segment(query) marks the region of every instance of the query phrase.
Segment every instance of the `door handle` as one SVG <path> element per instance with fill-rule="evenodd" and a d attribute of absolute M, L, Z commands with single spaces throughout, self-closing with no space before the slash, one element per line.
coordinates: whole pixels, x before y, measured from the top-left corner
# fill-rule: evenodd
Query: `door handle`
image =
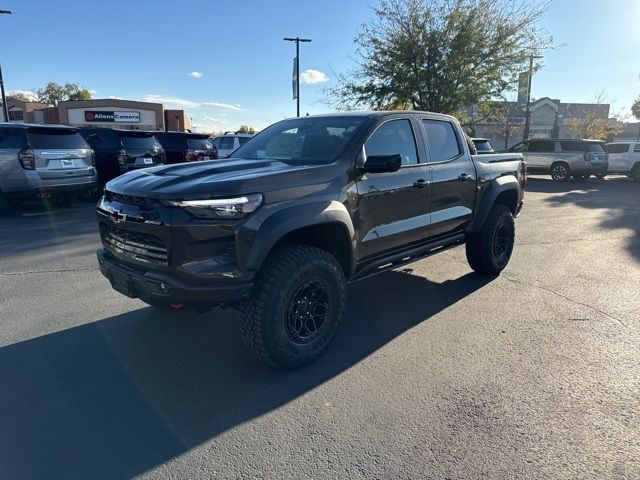
<path fill-rule="evenodd" d="M 463 181 L 470 180 L 473 178 L 472 176 L 466 173 L 463 173 L 458 176 L 458 179 Z"/>
<path fill-rule="evenodd" d="M 425 179 L 419 179 L 413 183 L 413 186 L 417 188 L 423 188 L 429 184 L 429 182 L 424 180 Z"/>

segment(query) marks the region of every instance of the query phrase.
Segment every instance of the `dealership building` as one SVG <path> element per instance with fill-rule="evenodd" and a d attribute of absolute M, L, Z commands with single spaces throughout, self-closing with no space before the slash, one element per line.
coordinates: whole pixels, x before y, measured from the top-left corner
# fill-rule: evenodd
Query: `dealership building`
<path fill-rule="evenodd" d="M 105 127 L 138 130 L 148 130 L 153 131 L 166 129 L 183 131 L 191 128 L 189 118 L 185 115 L 183 110 L 164 110 L 163 105 L 159 103 L 143 102 L 118 99 L 97 99 L 59 102 L 58 107 L 52 107 L 36 102 L 27 102 L 13 99 L 7 101 L 9 113 L 9 121 L 19 123 L 54 124 L 61 124 L 79 127 Z"/>

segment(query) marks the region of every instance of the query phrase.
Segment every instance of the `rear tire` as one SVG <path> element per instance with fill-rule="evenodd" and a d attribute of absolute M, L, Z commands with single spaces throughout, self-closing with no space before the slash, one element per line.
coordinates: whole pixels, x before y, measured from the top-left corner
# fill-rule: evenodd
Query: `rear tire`
<path fill-rule="evenodd" d="M 70 206 L 76 202 L 79 196 L 78 192 L 65 192 L 61 193 L 55 193 L 50 196 L 47 200 L 48 203 L 56 207 Z"/>
<path fill-rule="evenodd" d="M 596 173 L 595 176 L 599 179 L 604 179 L 606 177 L 607 173 Z"/>
<path fill-rule="evenodd" d="M 569 165 L 564 162 L 557 162 L 551 165 L 550 172 L 552 180 L 562 182 L 567 181 L 571 175 Z"/>
<path fill-rule="evenodd" d="M 304 245 L 285 245 L 272 252 L 265 261 L 259 272 L 250 300 L 241 305 L 241 331 L 244 342 L 252 353 L 261 360 L 278 368 L 293 368 L 312 362 L 325 351 L 337 330 L 346 305 L 346 281 L 341 267 L 336 258 L 324 250 Z"/>
<path fill-rule="evenodd" d="M 11 212 L 11 205 L 10 203 L 5 196 L 1 193 L 0 194 L 0 216 L 6 216 L 10 214 Z"/>
<path fill-rule="evenodd" d="M 631 171 L 629 176 L 634 180 L 637 182 L 640 182 L 640 164 L 635 164 Z"/>
<path fill-rule="evenodd" d="M 495 204 L 489 214 L 481 230 L 477 233 L 469 236 L 466 243 L 466 254 L 469 265 L 476 272 L 483 275 L 497 275 L 506 267 L 512 254 L 515 238 L 515 225 L 513 216 L 510 209 L 506 205 L 500 204 Z"/>

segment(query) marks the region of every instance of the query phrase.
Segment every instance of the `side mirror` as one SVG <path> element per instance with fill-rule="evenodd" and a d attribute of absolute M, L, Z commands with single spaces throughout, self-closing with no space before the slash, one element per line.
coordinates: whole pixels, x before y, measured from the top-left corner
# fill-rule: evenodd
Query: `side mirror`
<path fill-rule="evenodd" d="M 389 155 L 371 155 L 367 157 L 363 167 L 364 172 L 375 173 L 394 172 L 399 170 L 402 165 L 402 156 L 399 154 L 393 154 Z"/>

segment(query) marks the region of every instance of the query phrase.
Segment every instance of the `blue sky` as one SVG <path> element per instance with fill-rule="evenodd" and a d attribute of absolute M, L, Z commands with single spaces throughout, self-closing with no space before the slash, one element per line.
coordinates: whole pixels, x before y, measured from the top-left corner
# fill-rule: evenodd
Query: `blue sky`
<path fill-rule="evenodd" d="M 261 129 L 273 122 L 295 114 L 295 103 L 291 98 L 291 75 L 294 44 L 281 40 L 285 36 L 310 37 L 314 42 L 301 45 L 301 71 L 314 70 L 306 79 L 317 82 L 301 85 L 301 113 L 318 113 L 332 110 L 323 101 L 323 89 L 335 81 L 335 72 L 342 72 L 349 68 L 359 26 L 371 18 L 370 0 L 325 0 L 319 1 L 283 0 L 228 2 L 217 1 L 117 0 L 102 1 L 78 0 L 0 0 L 0 8 L 13 10 L 13 16 L 0 16 L 0 61 L 3 66 L 6 87 L 10 90 L 29 90 L 43 86 L 47 81 L 76 82 L 94 91 L 94 98 L 121 97 L 126 99 L 159 101 L 169 108 L 184 108 L 200 130 L 230 130 L 244 123 Z M 640 0 L 611 0 L 605 3 L 586 0 L 556 0 L 541 23 L 560 43 L 567 42 L 567 47 L 546 53 L 543 69 L 533 79 L 533 97 L 550 96 L 568 102 L 587 102 L 602 88 L 613 102 L 612 112 L 626 109 L 640 92 Z"/>

